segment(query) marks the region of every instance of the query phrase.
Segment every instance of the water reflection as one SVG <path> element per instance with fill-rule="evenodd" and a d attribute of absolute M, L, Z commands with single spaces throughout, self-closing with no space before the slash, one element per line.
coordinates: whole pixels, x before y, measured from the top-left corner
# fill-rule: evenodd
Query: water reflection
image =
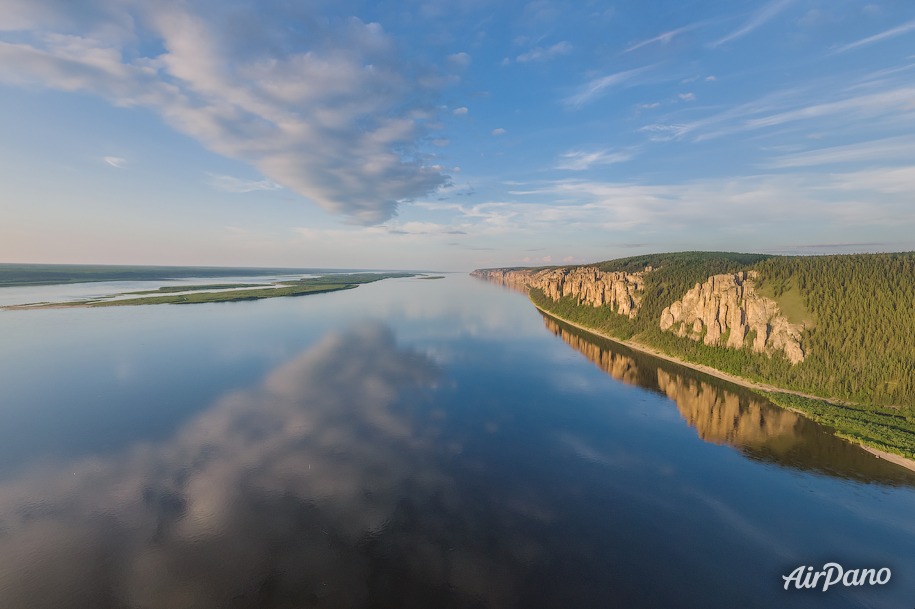
<path fill-rule="evenodd" d="M 915 476 L 906 470 L 880 459 L 853 445 L 832 435 L 829 430 L 790 411 L 778 407 L 738 387 L 724 383 L 682 367 L 644 356 L 613 342 L 585 335 L 573 327 L 543 315 L 546 327 L 616 380 L 664 394 L 675 403 L 681 415 L 704 441 L 732 446 L 749 456 L 760 460 L 864 482 L 915 485 Z"/>
<path fill-rule="evenodd" d="M 435 600 L 464 598 L 463 606 L 500 606 L 513 594 L 508 570 L 538 554 L 535 546 L 506 539 L 505 546 L 482 548 L 454 537 L 453 530 L 469 517 L 451 480 L 437 464 L 435 449 L 441 414 L 424 406 L 442 371 L 424 355 L 397 346 L 391 332 L 381 325 L 363 325 L 343 334 L 331 335 L 270 374 L 259 386 L 225 396 L 163 444 L 137 446 L 114 460 L 92 459 L 38 470 L 0 487 L 0 606 L 38 609 L 68 607 L 220 608 L 229 607 L 395 606 L 389 599 L 407 599 L 412 606 L 442 606 Z"/>

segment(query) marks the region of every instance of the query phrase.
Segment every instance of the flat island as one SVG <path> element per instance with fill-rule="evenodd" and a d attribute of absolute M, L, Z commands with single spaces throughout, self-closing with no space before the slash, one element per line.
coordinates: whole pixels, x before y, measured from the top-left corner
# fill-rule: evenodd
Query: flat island
<path fill-rule="evenodd" d="M 417 277 L 416 273 L 368 273 L 332 274 L 267 284 L 218 284 L 162 287 L 152 290 L 111 295 L 94 299 L 55 303 L 37 303 L 7 306 L 2 308 L 10 310 L 60 308 L 128 306 L 158 304 L 190 304 L 240 301 L 323 293 L 355 288 L 360 285 L 390 278 Z M 115 298 L 124 295 L 132 295 L 137 297 L 127 298 Z"/>

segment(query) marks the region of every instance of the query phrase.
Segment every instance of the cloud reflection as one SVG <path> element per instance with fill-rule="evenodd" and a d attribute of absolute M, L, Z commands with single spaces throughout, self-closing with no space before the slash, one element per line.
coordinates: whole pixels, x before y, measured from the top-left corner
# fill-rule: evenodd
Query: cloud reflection
<path fill-rule="evenodd" d="M 159 607 L 168 608 L 361 606 L 410 591 L 418 603 L 441 594 L 472 598 L 481 606 L 498 606 L 512 595 L 507 564 L 449 536 L 448 519 L 461 518 L 460 497 L 435 463 L 436 418 L 420 407 L 442 374 L 426 356 L 397 346 L 391 331 L 374 323 L 330 336 L 271 373 L 259 386 L 225 396 L 163 444 L 138 446 L 114 459 L 88 459 L 64 467 L 46 468 L 0 486 L 0 606 L 38 609 L 68 607 Z M 385 577 L 380 569 L 402 571 Z"/>

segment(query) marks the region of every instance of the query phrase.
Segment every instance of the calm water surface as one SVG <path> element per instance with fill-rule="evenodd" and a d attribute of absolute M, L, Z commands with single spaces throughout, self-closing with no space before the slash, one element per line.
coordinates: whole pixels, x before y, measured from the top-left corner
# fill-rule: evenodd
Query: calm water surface
<path fill-rule="evenodd" d="M 724 383 L 591 339 L 540 315 L 523 296 L 461 275 L 439 280 L 393 279 L 338 293 L 240 303 L 0 312 L 0 608 L 61 608 L 542 607 L 859 607 L 911 609 L 915 604 L 915 485 L 911 474 L 830 436 L 824 429 Z M 887 586 L 784 591 L 782 576 L 800 566 L 828 563 L 893 570 Z M 28 288 L 31 301 L 51 300 L 62 288 L 49 288 Z"/>

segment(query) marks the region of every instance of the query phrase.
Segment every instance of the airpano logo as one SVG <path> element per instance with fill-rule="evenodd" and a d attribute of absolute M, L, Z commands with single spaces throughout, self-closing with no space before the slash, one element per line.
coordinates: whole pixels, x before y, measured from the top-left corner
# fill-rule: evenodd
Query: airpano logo
<path fill-rule="evenodd" d="M 825 563 L 820 571 L 814 571 L 814 567 L 803 565 L 796 568 L 788 575 L 783 576 L 785 591 L 793 584 L 795 589 L 815 589 L 821 585 L 821 591 L 826 592 L 830 587 L 841 585 L 846 587 L 884 585 L 891 581 L 891 569 L 884 567 L 879 569 L 869 568 L 845 570 L 839 563 Z"/>

